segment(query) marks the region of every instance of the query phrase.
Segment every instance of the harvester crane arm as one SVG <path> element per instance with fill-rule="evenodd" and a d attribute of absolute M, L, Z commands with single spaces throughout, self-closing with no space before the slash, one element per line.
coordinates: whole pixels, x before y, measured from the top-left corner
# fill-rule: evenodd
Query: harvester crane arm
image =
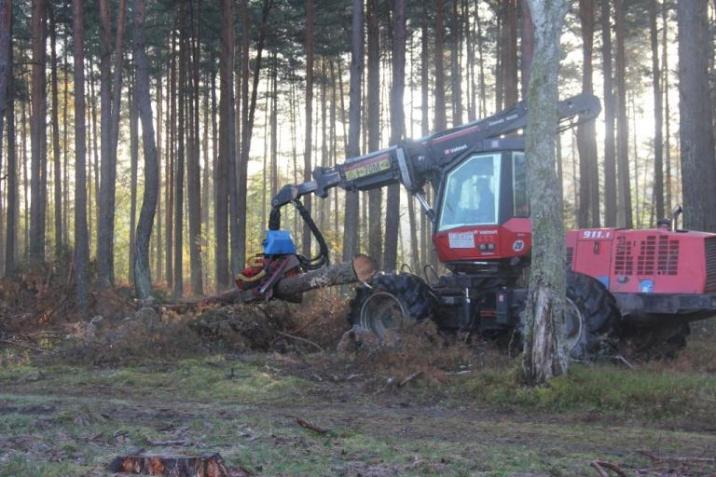
<path fill-rule="evenodd" d="M 486 150 L 494 147 L 493 143 L 500 138 L 526 128 L 528 112 L 527 102 L 523 101 L 492 116 L 472 122 L 413 141 L 406 141 L 398 145 L 357 157 L 348 158 L 345 162 L 334 167 L 316 167 L 312 173 L 312 180 L 300 184 L 286 185 L 273 197 L 269 229 L 277 231 L 280 227 L 280 208 L 291 202 L 295 205 L 316 238 L 320 248 L 319 256 L 312 259 L 301 258 L 305 268 L 316 268 L 328 262 L 328 248 L 320 232 L 313 221 L 308 210 L 300 202 L 301 197 L 311 193 L 325 198 L 329 190 L 335 187 L 356 191 L 363 191 L 400 183 L 411 193 L 416 195 L 428 214 L 432 213 L 422 196 L 423 186 L 467 151 Z M 568 129 L 579 123 L 595 118 L 600 112 L 600 101 L 592 94 L 581 94 L 559 102 L 558 111 L 560 130 Z"/>

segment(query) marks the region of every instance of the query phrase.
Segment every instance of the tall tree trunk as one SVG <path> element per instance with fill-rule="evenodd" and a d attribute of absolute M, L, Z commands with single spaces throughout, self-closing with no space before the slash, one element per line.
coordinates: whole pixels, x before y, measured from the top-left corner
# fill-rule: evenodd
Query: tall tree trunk
<path fill-rule="evenodd" d="M 219 132 L 220 136 L 219 153 L 215 175 L 215 225 L 216 245 L 215 260 L 217 289 L 221 290 L 230 287 L 228 236 L 228 208 L 230 172 L 235 169 L 230 168 L 230 162 L 235 160 L 235 137 L 233 133 L 235 126 L 233 121 L 235 117 L 234 112 L 233 85 L 232 77 L 233 73 L 234 41 L 234 2 L 230 0 L 223 0 L 222 5 L 221 55 L 220 60 L 220 119 Z M 242 0 L 241 4 L 247 1 Z"/>
<path fill-rule="evenodd" d="M 376 0 L 367 0 L 367 60 L 368 64 L 367 79 L 367 132 L 368 152 L 377 151 L 380 145 L 380 30 L 378 13 Z M 368 227 L 369 231 L 368 240 L 368 255 L 373 258 L 380 268 L 382 263 L 383 215 L 383 195 L 381 189 L 375 189 L 368 192 Z"/>
<path fill-rule="evenodd" d="M 83 310 L 87 306 L 88 294 L 89 236 L 87 226 L 87 196 L 86 173 L 85 108 L 84 65 L 84 5 L 82 0 L 72 0 L 73 22 L 73 59 L 74 65 L 73 72 L 74 95 L 75 171 L 74 208 L 75 212 L 74 223 L 74 242 L 75 248 L 73 262 L 75 278 L 75 288 L 77 303 Z"/>
<path fill-rule="evenodd" d="M 34 262 L 45 262 L 45 212 L 46 204 L 45 191 L 43 187 L 46 173 L 46 137 L 45 120 L 46 116 L 45 71 L 45 50 L 47 6 L 45 0 L 32 0 L 32 86 L 31 96 L 32 100 L 31 123 L 31 199 L 29 249 L 30 260 Z"/>
<path fill-rule="evenodd" d="M 194 5 L 194 0 L 189 0 L 189 21 L 192 29 L 191 38 L 188 42 L 191 50 L 187 52 L 187 57 L 191 57 L 191 76 L 187 82 L 190 87 L 188 88 L 191 138 L 187 163 L 187 183 L 189 214 L 189 239 L 191 285 L 192 295 L 203 295 L 202 259 L 201 248 L 202 235 L 201 226 L 201 174 L 199 148 L 199 63 L 200 59 L 199 50 L 199 18 L 195 18 L 200 10 L 200 5 Z"/>
<path fill-rule="evenodd" d="M 578 125 L 577 138 L 580 161 L 579 166 L 580 171 L 578 224 L 579 228 L 594 227 L 599 227 L 600 223 L 599 208 L 599 196 L 598 192 L 599 178 L 597 157 L 596 130 L 594 120 Z M 581 23 L 583 63 L 582 92 L 590 94 L 594 91 L 592 78 L 593 74 L 592 58 L 594 25 L 594 0 L 579 0 L 579 15 Z"/>
<path fill-rule="evenodd" d="M 518 82 L 517 59 L 517 0 L 504 0 L 502 3 L 504 10 L 504 22 L 502 26 L 501 64 L 502 68 L 502 81 L 504 84 L 504 107 L 508 107 L 516 103 L 518 99 Z"/>
<path fill-rule="evenodd" d="M 258 92 L 263 52 L 267 32 L 269 15 L 273 4 L 273 0 L 263 0 L 262 9 L 262 16 L 258 35 L 250 99 L 248 85 L 249 78 L 247 69 L 242 70 L 242 74 L 247 75 L 242 80 L 244 98 L 242 110 L 242 138 L 237 178 L 236 194 L 231 194 L 232 186 L 230 183 L 230 204 L 232 239 L 232 265 L 234 272 L 238 273 L 244 264 L 246 252 L 246 229 L 247 209 L 246 205 L 247 189 L 248 165 Z M 248 5 L 245 0 L 241 0 L 240 5 L 244 26 L 244 34 L 242 38 L 242 68 L 248 68 L 249 54 L 249 43 L 250 20 L 248 16 Z M 234 168 L 228 171 L 233 178 Z M 237 197 L 237 201 L 234 201 L 233 197 Z"/>
<path fill-rule="evenodd" d="M 523 99 L 527 97 L 532 59 L 534 52 L 534 29 L 529 7 L 527 0 L 521 0 L 522 26 L 521 45 L 520 43 L 521 55 L 521 95 Z"/>
<path fill-rule="evenodd" d="M 102 148 L 99 211 L 98 242 L 97 261 L 98 285 L 105 287 L 113 284 L 114 274 L 114 255 L 113 251 L 115 204 L 117 147 L 119 132 L 119 128 L 123 62 L 123 47 L 126 11 L 126 0 L 119 0 L 118 16 L 114 49 L 111 44 L 112 24 L 107 0 L 99 0 L 101 27 L 101 122 Z M 114 72 L 111 71 L 111 56 L 114 51 Z"/>
<path fill-rule="evenodd" d="M 629 131 L 626 100 L 626 69 L 625 46 L 625 12 L 623 0 L 615 0 L 616 58 L 617 116 L 617 143 L 618 189 L 617 198 L 618 202 L 617 217 L 617 225 L 629 228 L 633 227 L 631 192 L 630 185 L 629 158 L 628 148 L 629 144 Z"/>
<path fill-rule="evenodd" d="M 480 102 L 479 100 L 480 107 L 478 113 L 478 117 L 483 117 L 487 115 L 487 98 L 485 77 L 484 68 L 483 45 L 484 41 L 483 40 L 481 21 L 479 14 L 479 4 L 478 0 L 475 0 L 475 9 L 476 13 L 475 20 L 477 28 L 476 34 L 477 34 L 478 59 L 479 69 L 479 80 Z"/>
<path fill-rule="evenodd" d="M 51 112 L 52 134 L 54 190 L 54 208 L 55 256 L 56 260 L 60 260 L 63 250 L 62 197 L 62 180 L 60 139 L 59 122 L 59 99 L 58 86 L 57 63 L 56 38 L 57 37 L 54 6 L 49 9 L 50 31 L 51 73 L 51 97 L 52 107 Z"/>
<path fill-rule="evenodd" d="M 176 80 L 177 74 L 176 33 L 174 29 L 171 36 L 170 43 L 171 56 L 170 63 L 169 94 L 167 96 L 168 103 L 167 112 L 168 116 L 167 125 L 167 156 L 165 180 L 166 190 L 165 210 L 166 260 L 166 279 L 168 288 L 173 288 L 174 272 L 174 256 L 173 247 L 174 241 L 173 237 L 174 231 L 173 219 L 174 209 L 174 195 L 175 159 L 176 153 L 175 142 L 176 129 L 175 125 L 176 121 Z M 217 251 L 221 245 L 217 237 Z"/>
<path fill-rule="evenodd" d="M 602 48 L 602 54 L 604 89 L 604 111 L 605 131 L 604 154 L 604 188 L 605 222 L 606 227 L 615 227 L 617 223 L 617 194 L 616 171 L 615 128 L 615 101 L 613 88 L 612 57 L 611 9 L 609 0 L 601 0 Z"/>
<path fill-rule="evenodd" d="M 162 158 L 166 152 L 162 145 L 163 139 L 162 131 L 164 96 L 163 80 L 162 75 L 163 71 L 163 67 L 157 72 L 157 98 L 156 133 L 157 164 L 159 179 L 156 214 L 157 218 L 157 232 L 154 238 L 156 248 L 155 263 L 155 278 L 158 283 L 163 279 L 163 259 L 164 255 L 163 246 L 164 240 L 162 232 L 161 182 Z"/>
<path fill-rule="evenodd" d="M 462 24 L 458 8 L 458 0 L 453 0 L 452 4 L 451 27 L 451 80 L 452 106 L 452 124 L 455 126 L 462 124 L 462 110 L 463 106 L 462 97 L 462 80 L 460 58 L 460 51 L 462 38 L 461 31 Z"/>
<path fill-rule="evenodd" d="M 566 290 L 564 267 L 564 235 L 561 198 L 555 164 L 555 148 L 558 119 L 557 109 L 560 36 L 568 5 L 565 0 L 556 0 L 546 3 L 540 0 L 529 0 L 535 32 L 535 49 L 528 95 L 528 108 L 539 113 L 528 115 L 526 134 L 526 155 L 530 172 L 528 183 L 533 229 L 533 248 L 529 282 L 529 292 L 524 313 L 525 331 L 523 362 L 523 376 L 528 384 L 540 384 L 567 371 L 567 358 L 562 354 L 557 331 L 561 322 Z"/>
<path fill-rule="evenodd" d="M 680 139 L 683 201 L 685 210 L 684 219 L 684 227 L 696 230 L 716 231 L 716 186 L 716 163 L 714 159 L 714 141 L 712 105 L 705 93 L 709 91 L 708 72 L 710 49 L 705 46 L 712 40 L 709 33 L 707 0 L 692 0 L 687 2 L 678 2 L 677 7 L 679 42 L 679 83 Z"/>
<path fill-rule="evenodd" d="M 398 144 L 402 139 L 404 128 L 404 108 L 403 104 L 405 76 L 406 21 L 405 12 L 405 0 L 393 0 L 392 72 L 392 84 L 390 94 L 391 118 L 391 144 Z M 391 271 L 397 269 L 397 246 L 399 238 L 400 212 L 400 184 L 393 184 L 388 187 L 387 197 L 384 254 L 384 269 Z"/>
<path fill-rule="evenodd" d="M 17 214 L 18 210 L 17 195 L 17 171 L 14 102 L 15 98 L 14 89 L 12 36 L 13 28 L 12 4 L 11 0 L 0 0 L 0 118 L 7 117 L 7 175 L 8 179 L 7 192 L 7 212 L 5 254 L 5 275 L 10 277 L 15 271 L 15 265 L 17 228 Z M 2 127 L 0 127 L 0 137 L 2 137 Z"/>
<path fill-rule="evenodd" d="M 135 290 L 138 298 L 145 299 L 150 296 L 151 288 L 151 274 L 149 256 L 149 247 L 159 191 L 159 166 L 157 160 L 157 152 L 155 142 L 150 93 L 149 67 L 144 48 L 144 27 L 145 7 L 144 0 L 134 0 L 134 56 L 136 71 L 135 97 L 141 118 L 144 159 L 144 188 L 142 205 L 136 235 L 136 245 L 134 271 Z"/>
<path fill-rule="evenodd" d="M 304 46 L 306 57 L 305 113 L 305 130 L 304 163 L 303 179 L 307 181 L 311 180 L 311 158 L 313 135 L 312 137 L 313 114 L 314 53 L 315 31 L 315 7 L 314 0 L 305 0 L 305 31 Z M 302 237 L 302 252 L 304 256 L 311 256 L 311 233 L 307 224 L 304 223 Z M 306 209 L 311 213 L 312 202 L 312 198 L 309 193 L 304 200 Z"/>
<path fill-rule="evenodd" d="M 434 131 L 443 131 L 446 127 L 445 94 L 444 61 L 444 0 L 436 0 L 435 35 L 435 43 L 434 62 L 435 66 L 434 115 Z"/>
<path fill-rule="evenodd" d="M 364 63 L 364 7 L 363 0 L 352 0 L 352 40 L 350 78 L 349 132 L 348 143 L 348 157 L 355 157 L 360 155 L 361 91 L 361 83 L 363 75 Z M 346 200 L 343 245 L 343 261 L 348 263 L 359 251 L 359 196 L 357 191 L 346 191 Z"/>
<path fill-rule="evenodd" d="M 270 194 L 272 199 L 277 194 L 278 190 L 279 177 L 278 166 L 278 75 L 278 57 L 277 50 L 274 50 L 273 53 L 271 77 L 271 92 L 270 121 L 271 132 L 270 149 L 271 162 L 270 187 Z"/>
<path fill-rule="evenodd" d="M 665 141 L 664 148 L 665 155 L 664 159 L 665 165 L 665 183 L 666 193 L 665 202 L 666 212 L 671 212 L 673 206 L 672 193 L 672 181 L 671 145 L 670 118 L 669 82 L 668 43 L 668 2 L 664 1 L 662 4 L 662 52 L 663 73 L 664 123 L 665 132 L 664 137 Z"/>
<path fill-rule="evenodd" d="M 138 112 L 137 114 L 138 104 L 136 94 L 136 80 L 130 75 L 129 110 L 130 150 L 130 219 L 129 242 L 129 250 L 128 257 L 129 261 L 128 272 L 129 283 L 133 283 L 134 275 L 135 232 L 136 222 L 137 198 L 138 162 Z"/>
<path fill-rule="evenodd" d="M 188 0 L 183 0 L 179 6 L 179 38 L 178 90 L 177 131 L 178 136 L 176 139 L 177 149 L 175 175 L 174 210 L 174 280 L 173 294 L 175 298 L 183 296 L 183 284 L 184 226 L 183 222 L 184 214 L 184 190 L 185 156 L 186 152 L 185 143 L 187 129 L 186 124 L 187 97 L 188 93 L 187 85 L 188 81 L 187 75 L 189 50 L 188 39 L 189 32 L 186 23 L 188 14 L 186 10 Z"/>
<path fill-rule="evenodd" d="M 659 44 L 657 24 L 657 10 L 658 4 L 657 0 L 651 0 L 649 6 L 650 30 L 650 38 L 652 58 L 652 74 L 653 84 L 655 128 L 654 133 L 654 192 L 655 212 L 657 220 L 665 217 L 664 198 L 663 157 L 663 135 L 662 131 L 663 119 L 662 90 L 661 92 L 661 74 L 659 60 Z M 666 23 L 663 28 L 667 29 Z"/>

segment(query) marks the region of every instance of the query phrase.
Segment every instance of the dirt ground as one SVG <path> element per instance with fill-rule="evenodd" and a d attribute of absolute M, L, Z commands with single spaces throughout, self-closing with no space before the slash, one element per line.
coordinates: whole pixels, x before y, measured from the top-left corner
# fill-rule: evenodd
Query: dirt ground
<path fill-rule="evenodd" d="M 5 327 L 0 344 L 0 476 L 113 476 L 106 468 L 116 456 L 139 452 L 173 455 L 200 455 L 219 452 L 234 475 L 377 476 L 410 475 L 537 476 L 601 476 L 592 463 L 600 461 L 629 476 L 715 476 L 716 467 L 716 338 L 706 329 L 697 328 L 687 349 L 672 362 L 632 363 L 635 369 L 610 363 L 574 366 L 570 374 L 541 389 L 525 389 L 514 379 L 519 361 L 487 344 L 447 344 L 427 329 L 387 350 L 335 351 L 344 330 L 342 300 L 328 297 L 312 307 L 265 308 L 258 314 L 243 308 L 190 312 L 179 310 L 141 311 L 68 323 L 59 321 L 35 334 Z"/>

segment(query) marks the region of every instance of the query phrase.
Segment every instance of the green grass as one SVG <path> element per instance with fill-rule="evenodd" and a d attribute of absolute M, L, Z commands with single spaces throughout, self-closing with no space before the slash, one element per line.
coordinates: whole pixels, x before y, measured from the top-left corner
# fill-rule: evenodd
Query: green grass
<path fill-rule="evenodd" d="M 289 376 L 278 376 L 276 370 L 236 361 L 228 361 L 221 356 L 198 359 L 185 359 L 171 366 L 142 366 L 113 369 L 58 365 L 40 368 L 28 365 L 20 365 L 0 368 L 0 389 L 5 385 L 19 386 L 30 391 L 40 389 L 55 389 L 62 393 L 82 395 L 86 390 L 96 395 L 107 394 L 120 398 L 132 397 L 150 392 L 152 397 L 202 401 L 251 403 L 300 398 L 310 387 L 308 382 Z"/>
<path fill-rule="evenodd" d="M 530 388 L 520 385 L 515 372 L 483 371 L 463 381 L 461 388 L 478 402 L 499 407 L 515 407 L 553 412 L 572 411 L 595 411 L 625 413 L 652 418 L 683 416 L 702 414 L 716 419 L 716 378 L 707 374 L 666 370 L 645 369 L 631 370 L 605 366 L 590 366 L 574 365 L 566 376 L 558 377 L 542 387 Z"/>

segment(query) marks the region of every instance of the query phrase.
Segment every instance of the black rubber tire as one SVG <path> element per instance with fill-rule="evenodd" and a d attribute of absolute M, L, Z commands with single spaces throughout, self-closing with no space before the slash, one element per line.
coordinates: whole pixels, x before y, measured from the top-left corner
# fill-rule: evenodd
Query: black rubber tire
<path fill-rule="evenodd" d="M 435 307 L 434 296 L 429 286 L 424 280 L 417 276 L 409 273 L 381 273 L 375 275 L 368 284 L 356 288 L 355 297 L 351 300 L 348 318 L 351 325 L 366 327 L 361 317 L 366 301 L 378 293 L 391 295 L 400 302 L 400 306 L 407 314 L 406 318 L 418 322 L 431 318 Z"/>
<path fill-rule="evenodd" d="M 567 299 L 575 305 L 581 314 L 582 320 L 582 329 L 579 337 L 569 353 L 569 358 L 576 361 L 591 361 L 601 358 L 607 358 L 615 355 L 618 349 L 621 317 L 615 299 L 602 283 L 591 277 L 579 273 L 567 272 Z M 569 304 L 565 311 L 569 313 Z"/>

